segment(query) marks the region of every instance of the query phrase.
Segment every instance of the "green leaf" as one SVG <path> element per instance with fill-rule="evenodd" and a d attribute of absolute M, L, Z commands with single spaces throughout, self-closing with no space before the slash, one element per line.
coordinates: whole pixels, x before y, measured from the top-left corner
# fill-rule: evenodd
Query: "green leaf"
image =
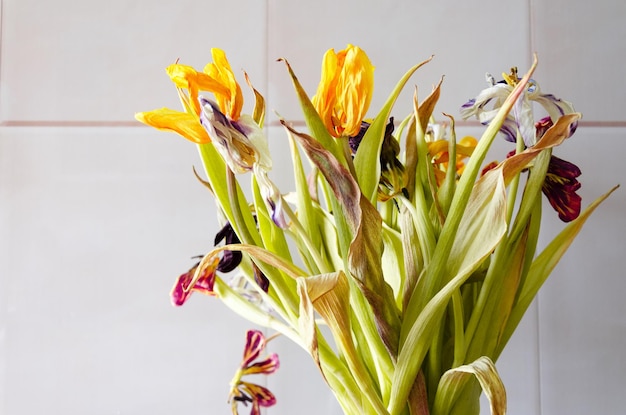
<path fill-rule="evenodd" d="M 502 337 L 499 353 L 513 333 L 534 298 L 541 287 L 574 240 L 582 228 L 584 224 L 596 208 L 614 192 L 619 186 L 618 184 L 608 192 L 597 199 L 591 204 L 580 214 L 578 218 L 568 224 L 548 245 L 537 257 L 533 262 L 531 266 L 520 293 L 519 298 L 513 309 Z"/>
<path fill-rule="evenodd" d="M 432 55 L 430 58 L 414 66 L 407 71 L 397 84 L 380 111 L 376 116 L 368 129 L 361 142 L 354 158 L 354 165 L 356 174 L 356 178 L 362 192 L 368 200 L 374 203 L 377 197 L 377 191 L 381 170 L 379 159 L 386 126 L 390 116 L 392 108 L 398 96 L 413 73 L 422 66 L 432 60 Z"/>
<path fill-rule="evenodd" d="M 257 245 L 261 245 L 261 240 L 260 236 L 256 230 L 256 223 L 248 206 L 248 202 L 239 185 L 235 178 L 234 183 L 234 190 L 235 196 L 231 199 L 231 193 L 229 189 L 229 181 L 226 164 L 221 156 L 212 143 L 198 145 L 204 168 L 207 175 L 209 185 L 218 201 L 219 205 L 238 236 L 243 242 Z M 242 219 L 240 225 L 238 219 Z M 243 236 L 247 235 L 247 239 Z"/>
<path fill-rule="evenodd" d="M 466 359 L 473 359 L 479 356 L 484 355 L 492 357 L 499 341 L 511 311 L 519 286 L 527 253 L 528 234 L 531 229 L 528 225 L 520 238 L 513 240 L 506 238 L 498 245 L 492 258 L 488 272 L 480 289 L 480 293 L 466 330 L 466 336 L 468 344 L 466 351 Z"/>
<path fill-rule="evenodd" d="M 432 259 L 411 296 L 405 312 L 401 334 L 401 343 L 405 337 L 408 331 L 425 305 L 453 273 L 446 272 L 452 247 L 459 231 L 459 224 L 470 215 L 467 210 L 470 196 L 473 192 L 474 185 L 484 159 L 490 146 L 511 109 L 524 90 L 537 64 L 536 58 L 533 65 L 515 88 L 509 95 L 484 133 L 472 155 L 457 186 L 446 221 L 443 227 L 435 248 Z"/>
<path fill-rule="evenodd" d="M 380 338 L 391 356 L 396 356 L 400 321 L 392 289 L 385 281 L 382 272 L 381 260 L 383 243 L 382 238 L 382 220 L 377 210 L 362 194 L 354 178 L 338 160 L 318 142 L 308 135 L 297 132 L 283 122 L 283 125 L 293 133 L 309 158 L 322 173 L 330 187 L 337 203 L 333 211 L 342 213 L 334 215 L 339 237 L 340 246 L 348 247 L 348 263 L 351 276 L 355 278 L 361 292 L 374 311 L 374 315 Z M 359 310 L 364 313 L 369 311 Z"/>
<path fill-rule="evenodd" d="M 329 151 L 339 160 L 343 159 L 342 153 L 336 144 L 334 138 L 330 135 L 318 113 L 307 94 L 304 90 L 290 65 L 286 59 L 281 58 L 279 61 L 283 61 L 287 68 L 300 102 L 304 117 L 308 128 L 313 137 L 328 151 Z"/>
<path fill-rule="evenodd" d="M 450 298 L 492 252 L 506 232 L 506 196 L 504 182 L 501 171 L 486 174 L 478 181 L 467 204 L 465 213 L 462 217 L 444 269 L 444 274 L 452 276 L 449 282 L 436 293 L 419 313 L 413 314 L 406 313 L 402 328 L 407 330 L 400 351 L 392 383 L 393 387 L 390 404 L 390 414 L 395 415 L 400 414 L 435 334 L 441 324 L 442 318 L 448 306 Z M 420 283 L 414 291 L 420 293 Z"/>
<path fill-rule="evenodd" d="M 326 238 L 321 238 L 322 235 L 320 231 L 321 226 L 320 222 L 322 219 L 318 216 L 318 212 L 314 207 L 310 193 L 306 175 L 304 171 L 300 154 L 291 131 L 286 129 L 289 139 L 294 171 L 295 185 L 295 192 L 297 199 L 296 203 L 297 209 L 298 219 L 314 246 L 323 252 L 323 241 Z"/>
<path fill-rule="evenodd" d="M 298 334 L 293 329 L 265 310 L 259 307 L 236 291 L 220 278 L 216 278 L 214 286 L 214 291 L 222 302 L 229 308 L 247 320 L 253 323 L 279 332 L 287 337 L 295 343 L 304 348 L 302 340 Z"/>

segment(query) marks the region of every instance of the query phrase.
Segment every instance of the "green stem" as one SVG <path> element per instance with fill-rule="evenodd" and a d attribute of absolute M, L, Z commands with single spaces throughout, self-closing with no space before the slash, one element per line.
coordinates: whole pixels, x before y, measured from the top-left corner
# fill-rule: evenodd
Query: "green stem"
<path fill-rule="evenodd" d="M 317 268 L 312 270 L 312 274 L 329 273 L 334 271 L 331 265 L 324 260 L 318 250 L 314 245 L 295 214 L 284 200 L 283 203 L 283 209 L 291 221 L 291 225 L 290 227 L 294 235 L 296 240 L 303 242 L 307 249 L 313 260 L 313 264 Z"/>
<path fill-rule="evenodd" d="M 460 291 L 456 290 L 452 296 L 452 302 L 454 325 L 454 357 L 452 367 L 457 367 L 463 365 L 465 358 L 465 341 L 464 324 L 463 301 Z"/>

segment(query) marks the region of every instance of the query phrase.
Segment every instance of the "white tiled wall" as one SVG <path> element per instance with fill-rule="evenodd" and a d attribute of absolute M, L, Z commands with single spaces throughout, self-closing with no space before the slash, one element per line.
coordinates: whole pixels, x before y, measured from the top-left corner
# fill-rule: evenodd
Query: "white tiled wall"
<path fill-rule="evenodd" d="M 175 136 L 136 125 L 133 112 L 180 104 L 163 68 L 177 59 L 200 68 L 210 60 L 210 47 L 225 48 L 234 70 L 246 69 L 256 87 L 265 94 L 269 109 L 297 122 L 300 115 L 285 68 L 276 58 L 287 57 L 309 94 L 315 92 L 323 51 L 353 43 L 364 47 L 377 68 L 374 108 L 382 103 L 400 75 L 409 67 L 434 53 L 436 59 L 413 78 L 421 97 L 445 74 L 440 110 L 456 115 L 460 104 L 484 87 L 484 72 L 499 73 L 514 65 L 527 69 L 533 51 L 538 51 L 540 63 L 536 77 L 544 89 L 574 102 L 585 118 L 578 132 L 559 152 L 583 169 L 583 199 L 586 204 L 616 183 L 624 182 L 623 156 L 626 152 L 626 119 L 622 109 L 626 91 L 621 81 L 626 52 L 626 3 L 610 0 L 590 2 L 559 0 L 432 2 L 421 1 L 323 0 L 312 3 L 279 0 L 193 1 L 166 2 L 143 0 L 0 0 L 0 415 L 225 413 L 228 383 L 238 363 L 247 322 L 229 313 L 217 300 L 196 296 L 180 309 L 170 307 L 168 294 L 175 277 L 193 263 L 188 257 L 206 252 L 216 231 L 215 210 L 211 197 L 193 177 L 191 167 L 200 164 L 194 146 Z M 626 281 L 621 261 L 626 251 L 625 192 L 621 188 L 598 210 L 540 295 L 497 365 L 508 388 L 509 414 L 622 414 L 626 405 L 626 359 L 623 352 L 626 342 Z M 268 381 L 280 401 L 270 414 L 340 413 L 304 352 L 282 339 L 272 344 L 282 357 L 282 368 Z M 282 151 L 281 136 L 271 112 L 268 132 L 273 150 Z M 399 115 L 409 110 L 411 87 L 398 104 Z M 546 233 L 556 232 L 560 225 L 546 217 Z M 286 186 L 280 166 L 274 176 Z"/>

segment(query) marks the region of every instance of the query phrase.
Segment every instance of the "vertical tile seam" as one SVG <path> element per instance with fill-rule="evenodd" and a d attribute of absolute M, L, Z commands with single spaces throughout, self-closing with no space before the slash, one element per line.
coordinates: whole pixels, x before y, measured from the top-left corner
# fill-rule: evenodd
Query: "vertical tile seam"
<path fill-rule="evenodd" d="M 4 289 L 3 284 L 8 284 L 8 281 L 4 280 L 0 277 L 0 308 L 0 413 L 6 413 L 6 380 L 7 346 L 7 336 L 6 332 L 7 320 L 6 306 L 8 298 L 8 290 Z M 3 0 L 0 0 L 0 87 L 2 84 L 2 64 L 4 61 L 2 57 L 3 34 L 4 30 L 3 19 Z M 0 126 L 2 122 L 2 97 L 0 88 Z M 2 165 L 5 159 L 0 152 L 0 170 L 2 170 Z M 6 235 L 4 228 L 1 234 Z"/>
<path fill-rule="evenodd" d="M 538 415 L 543 415 L 542 384 L 542 364 L 541 341 L 541 318 L 540 295 L 538 294 L 535 299 L 536 305 L 535 327 L 536 335 L 536 345 L 535 343 L 536 361 L 535 363 L 536 367 L 536 382 L 535 389 L 537 396 L 537 405 L 536 409 Z M 533 62 L 533 57 L 536 52 L 536 40 L 535 35 L 536 29 L 534 15 L 535 17 L 535 0 L 528 0 L 527 18 L 528 28 L 529 62 Z"/>
<path fill-rule="evenodd" d="M 269 52 L 268 48 L 269 30 L 269 0 L 264 0 L 263 5 L 263 19 L 262 19 L 264 27 L 262 33 L 263 33 L 262 46 L 263 53 L 262 54 L 262 65 L 265 70 L 263 76 L 263 93 L 266 98 L 269 84 Z M 269 389 L 270 386 L 268 376 L 264 376 L 262 384 L 265 388 Z M 265 327 L 263 330 L 265 338 L 269 337 L 269 328 Z M 266 140 L 268 139 L 269 132 L 267 128 L 264 129 Z M 265 104 L 267 110 L 268 101 L 266 99 Z M 268 117 L 266 113 L 264 117 Z M 265 127 L 265 119 L 264 122 Z"/>
<path fill-rule="evenodd" d="M 3 4 L 3 0 L 0 0 L 0 85 L 1 87 L 3 82 L 2 75 L 3 71 L 2 71 L 4 59 L 3 58 L 3 45 L 4 21 Z M 0 90 L 0 126 L 3 122 L 3 99 L 1 89 Z"/>
<path fill-rule="evenodd" d="M 270 28 L 269 7 L 269 0 L 264 0 L 264 26 L 263 37 L 264 35 L 263 44 L 263 64 L 265 69 L 264 78 L 264 92 L 265 96 L 269 98 L 268 94 L 269 88 L 269 73 L 270 69 L 269 64 L 270 60 L 269 53 L 269 32 Z M 266 100 L 266 109 L 268 103 Z"/>
<path fill-rule="evenodd" d="M 543 415 L 542 384 L 542 373 L 541 334 L 541 318 L 540 295 L 538 294 L 535 299 L 536 305 L 535 327 L 536 335 L 536 345 L 535 343 L 536 361 L 535 363 L 536 367 L 536 382 L 535 389 L 537 396 L 537 405 L 536 409 L 538 415 Z M 528 26 L 528 40 L 529 50 L 528 50 L 530 61 L 531 63 L 533 60 L 533 56 L 536 52 L 536 46 L 535 33 L 536 31 L 534 15 L 535 17 L 535 0 L 528 0 L 527 18 Z"/>

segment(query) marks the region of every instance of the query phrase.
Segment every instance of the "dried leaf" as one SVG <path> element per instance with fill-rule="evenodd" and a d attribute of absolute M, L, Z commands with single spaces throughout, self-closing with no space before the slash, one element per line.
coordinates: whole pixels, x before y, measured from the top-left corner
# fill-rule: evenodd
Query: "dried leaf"
<path fill-rule="evenodd" d="M 489 401 L 492 415 L 505 415 L 507 405 L 505 388 L 493 362 L 487 357 L 481 357 L 470 364 L 451 369 L 444 373 L 440 380 L 437 390 L 433 411 L 433 415 L 443 415 L 448 414 L 458 395 L 463 389 L 469 379 L 474 375 L 478 381 L 485 395 Z"/>

